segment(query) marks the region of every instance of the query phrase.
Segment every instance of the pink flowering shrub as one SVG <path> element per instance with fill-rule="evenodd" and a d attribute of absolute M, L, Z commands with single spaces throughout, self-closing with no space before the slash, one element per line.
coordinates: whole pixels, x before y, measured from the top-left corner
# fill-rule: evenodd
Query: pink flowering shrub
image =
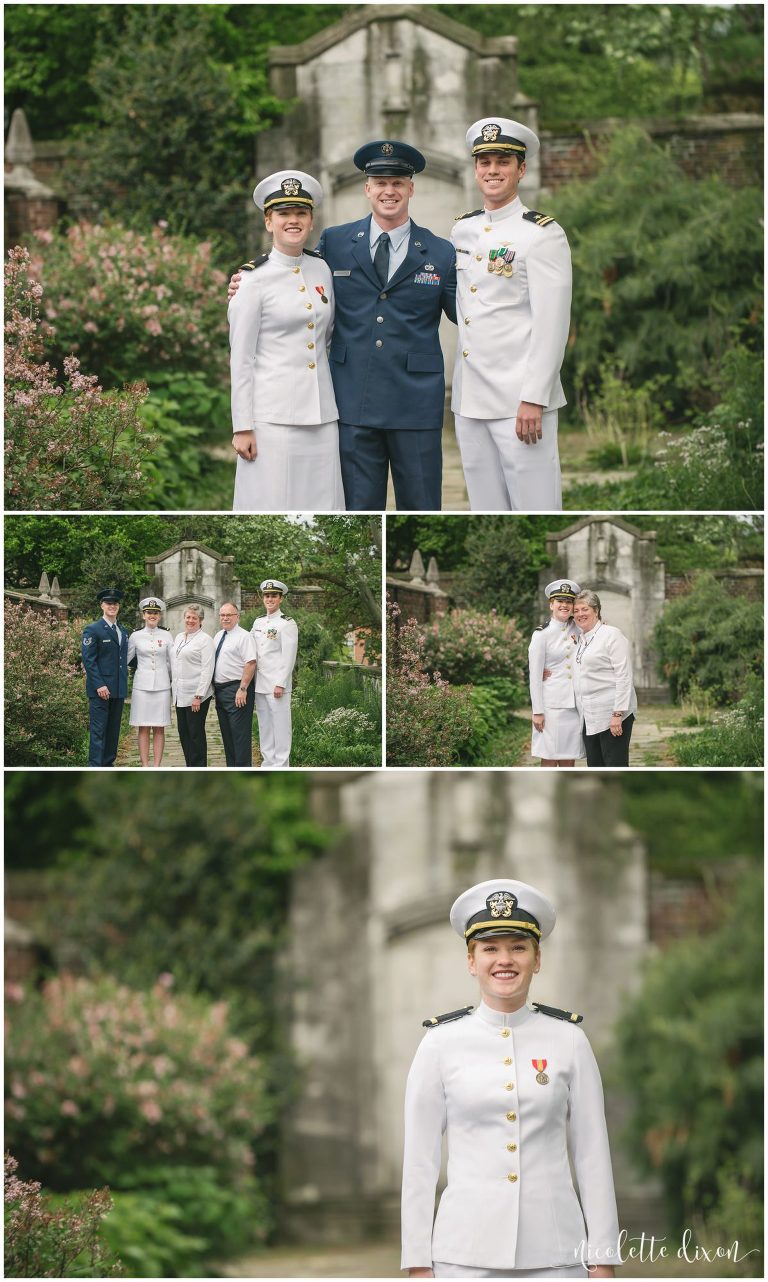
<path fill-rule="evenodd" d="M 523 637 L 514 620 L 490 611 L 478 611 L 466 609 L 454 609 L 426 627 L 423 654 L 424 665 L 428 671 L 436 671 L 453 684 L 487 684 L 492 678 L 505 678 L 523 687 L 525 683 L 528 639 Z"/>
<path fill-rule="evenodd" d="M 28 1181 L 17 1178 L 18 1161 L 7 1151 L 5 1157 L 4 1205 L 5 1215 L 5 1277 L 94 1277 L 121 1276 L 123 1269 L 101 1238 L 102 1222 L 113 1207 L 108 1188 L 103 1188 L 56 1205 L 46 1198 L 38 1181 Z"/>
<path fill-rule="evenodd" d="M 118 392 L 103 392 L 94 376 L 81 373 L 79 359 L 68 354 L 64 357 L 64 385 L 58 384 L 56 370 L 43 360 L 43 336 L 39 312 L 44 289 L 31 275 L 29 252 L 21 247 L 10 249 L 5 271 L 4 405 L 5 419 L 5 504 L 10 509 L 83 508 L 126 507 L 143 492 L 142 462 L 155 443 L 140 421 L 139 408 L 148 393 L 145 385 L 138 383 Z"/>
<path fill-rule="evenodd" d="M 67 621 L 59 619 L 51 612 L 35 610 L 6 600 L 4 613 L 5 623 L 5 759 L 8 766 L 79 765 L 87 761 L 88 711 L 84 679 L 79 663 L 80 628 Z"/>
<path fill-rule="evenodd" d="M 181 1165 L 215 1168 L 222 1183 L 231 1187 L 249 1177 L 253 1163 L 251 1145 L 270 1116 L 261 1062 L 251 1054 L 245 1042 L 231 1035 L 227 1004 L 171 992 L 171 980 L 164 977 L 148 992 L 132 990 L 109 977 L 93 980 L 63 975 L 48 981 L 40 991 L 16 991 L 6 1007 L 6 1141 L 24 1167 L 57 1188 L 88 1187 L 105 1182 L 120 1186 L 138 1169 Z"/>
<path fill-rule="evenodd" d="M 470 689 L 452 689 L 438 671 L 429 675 L 425 669 L 426 638 L 415 619 L 402 622 L 399 604 L 389 602 L 387 612 L 387 764 L 394 766 L 444 766 L 458 763 L 463 745 L 473 736 L 474 716 Z"/>
<path fill-rule="evenodd" d="M 56 361 L 73 352 L 109 386 L 141 379 L 154 386 L 153 374 L 182 370 L 214 382 L 227 383 L 228 361 L 226 275 L 211 265 L 211 244 L 168 233 L 158 225 L 147 235 L 113 222 L 101 224 L 78 223 L 63 232 L 38 232 L 34 270 L 46 289 L 44 311 L 48 326 L 47 349 Z"/>

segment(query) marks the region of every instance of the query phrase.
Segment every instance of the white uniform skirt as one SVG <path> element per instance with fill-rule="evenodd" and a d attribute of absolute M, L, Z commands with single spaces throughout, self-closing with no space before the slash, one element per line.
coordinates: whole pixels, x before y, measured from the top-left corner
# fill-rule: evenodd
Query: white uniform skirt
<path fill-rule="evenodd" d="M 301 426 L 259 422 L 254 426 L 258 454 L 255 460 L 244 460 L 238 456 L 233 505 L 233 510 L 253 512 L 302 510 L 309 511 L 345 511 L 345 506 L 339 457 L 338 422 L 334 421 L 317 425 Z"/>
<path fill-rule="evenodd" d="M 160 690 L 154 691 L 138 690 L 134 688 L 131 695 L 130 714 L 130 725 L 138 727 L 148 726 L 155 727 L 164 727 L 171 725 L 171 690 Z"/>
<path fill-rule="evenodd" d="M 531 756 L 547 760 L 569 760 L 583 758 L 586 754 L 582 736 L 582 724 L 580 714 L 576 708 L 544 708 L 545 723 L 543 732 L 532 729 Z"/>

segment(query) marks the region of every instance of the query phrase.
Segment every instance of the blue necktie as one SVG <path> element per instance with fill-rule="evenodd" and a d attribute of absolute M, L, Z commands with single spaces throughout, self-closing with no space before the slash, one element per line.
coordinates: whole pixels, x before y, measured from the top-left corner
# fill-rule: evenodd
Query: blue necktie
<path fill-rule="evenodd" d="M 216 649 L 214 662 L 213 679 L 215 680 L 216 665 L 218 660 L 219 655 L 227 635 L 226 629 L 222 634 L 221 638 Z"/>
<path fill-rule="evenodd" d="M 380 235 L 373 261 L 374 268 L 382 286 L 386 285 L 389 275 L 389 253 L 390 239 L 389 234 L 385 232 Z"/>

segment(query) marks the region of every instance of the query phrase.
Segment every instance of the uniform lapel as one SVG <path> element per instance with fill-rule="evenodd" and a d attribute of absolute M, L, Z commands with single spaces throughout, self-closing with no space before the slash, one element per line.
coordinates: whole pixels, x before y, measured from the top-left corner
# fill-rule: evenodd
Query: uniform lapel
<path fill-rule="evenodd" d="M 362 221 L 352 233 L 352 256 L 368 278 L 379 291 L 382 287 L 373 265 L 370 250 L 370 235 L 371 215 Z M 363 235 L 359 234 L 362 229 Z"/>

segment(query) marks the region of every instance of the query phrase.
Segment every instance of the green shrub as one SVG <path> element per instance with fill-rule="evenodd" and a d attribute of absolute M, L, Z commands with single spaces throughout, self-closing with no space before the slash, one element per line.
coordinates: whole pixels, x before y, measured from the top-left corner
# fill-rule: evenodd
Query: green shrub
<path fill-rule="evenodd" d="M 436 673 L 453 684 L 484 684 L 487 679 L 501 677 L 513 681 L 523 688 L 527 655 L 527 643 L 515 622 L 492 611 L 488 612 L 466 609 L 453 609 L 447 614 L 439 617 L 425 628 L 424 664 L 428 671 Z"/>
<path fill-rule="evenodd" d="M 675 1230 L 692 1223 L 692 1217 L 716 1218 L 724 1210 L 724 1174 L 736 1170 L 741 1191 L 752 1201 L 760 1196 L 762 1183 L 763 1007 L 760 981 L 763 953 L 763 897 L 761 869 L 753 868 L 732 883 L 732 893 L 712 902 L 712 927 L 671 946 L 648 964 L 640 993 L 627 1004 L 618 1026 L 619 1079 L 633 1102 L 627 1137 L 629 1151 L 641 1172 L 655 1175 L 662 1182 L 668 1214 Z M 759 1244 L 746 1239 L 741 1245 L 744 1251 Z M 729 1226 L 724 1241 L 731 1244 L 734 1226 Z"/>
<path fill-rule="evenodd" d="M 147 394 L 146 384 L 138 382 L 119 391 L 103 392 L 94 376 L 80 373 L 80 361 L 68 352 L 63 353 L 64 386 L 58 385 L 56 370 L 44 362 L 40 308 L 43 289 L 31 273 L 28 250 L 17 247 L 10 250 L 5 272 L 5 374 L 4 397 L 5 419 L 5 483 L 6 507 L 16 509 L 124 507 L 145 496 L 143 467 L 155 441 L 142 424 L 138 411 Z"/>
<path fill-rule="evenodd" d="M 64 1199 L 44 1194 L 38 1181 L 20 1180 L 17 1175 L 18 1163 L 12 1154 L 5 1152 L 4 1222 L 5 1226 L 4 1259 L 6 1277 L 77 1277 L 90 1278 L 122 1275 L 123 1269 L 107 1244 L 104 1221 L 111 1213 L 113 1202 L 107 1189 L 78 1194 Z"/>
<path fill-rule="evenodd" d="M 401 623 L 400 605 L 390 602 L 387 611 L 387 721 L 386 740 L 387 764 L 393 766 L 448 766 L 458 762 L 463 745 L 472 735 L 476 717 L 470 690 L 451 686 L 437 674 L 429 675 L 425 669 L 426 638 L 415 619 L 409 619 Z"/>
<path fill-rule="evenodd" d="M 747 682 L 747 694 L 731 709 L 718 714 L 715 724 L 708 726 L 699 733 L 672 736 L 668 742 L 677 762 L 680 766 L 733 767 L 757 767 L 763 765 L 764 743 L 764 719 L 762 682 L 753 677 Z"/>
<path fill-rule="evenodd" d="M 304 766 L 381 765 L 381 702 L 379 692 L 372 681 L 364 680 L 360 683 L 356 674 L 342 670 L 329 676 L 323 671 L 307 672 L 303 668 L 294 693 L 292 703 L 293 741 L 292 764 Z"/>
<path fill-rule="evenodd" d="M 584 400 L 580 407 L 590 444 L 590 458 L 595 464 L 605 467 L 634 464 L 648 456 L 653 435 L 665 422 L 662 398 L 663 380 L 655 379 L 634 388 L 627 381 L 626 370 L 621 363 L 607 363 L 601 367 L 598 386 L 593 396 Z"/>
<path fill-rule="evenodd" d="M 730 595 L 722 584 L 708 573 L 697 576 L 690 592 L 669 602 L 654 630 L 653 639 L 659 673 L 668 680 L 674 697 L 679 700 L 693 684 L 709 693 L 718 704 L 724 704 L 740 696 L 745 691 L 748 675 L 763 672 L 763 625 L 761 604 Z"/>
<path fill-rule="evenodd" d="M 88 757 L 88 709 L 83 674 L 79 664 L 80 644 L 79 630 L 68 621 L 58 619 L 52 612 L 35 610 L 5 601 L 5 761 L 10 766 L 85 765 Z"/>
<path fill-rule="evenodd" d="M 8 1014 L 6 1136 L 24 1169 L 41 1175 L 51 1187 L 62 1190 L 105 1183 L 117 1186 L 135 1171 L 171 1165 L 213 1167 L 224 1185 L 234 1187 L 252 1171 L 252 1144 L 271 1116 L 271 1105 L 264 1091 L 264 1069 L 243 1041 L 231 1035 L 227 1004 L 171 993 L 169 976 L 148 992 L 136 991 L 105 977 L 94 981 L 63 976 L 47 981 L 41 991 L 24 991 Z"/>
<path fill-rule="evenodd" d="M 184 1226 L 184 1211 L 174 1202 L 169 1202 L 153 1193 L 119 1193 L 113 1194 L 113 1212 L 104 1227 L 104 1238 L 123 1262 L 130 1276 L 156 1278 L 202 1276 L 206 1249 L 205 1238 Z"/>

